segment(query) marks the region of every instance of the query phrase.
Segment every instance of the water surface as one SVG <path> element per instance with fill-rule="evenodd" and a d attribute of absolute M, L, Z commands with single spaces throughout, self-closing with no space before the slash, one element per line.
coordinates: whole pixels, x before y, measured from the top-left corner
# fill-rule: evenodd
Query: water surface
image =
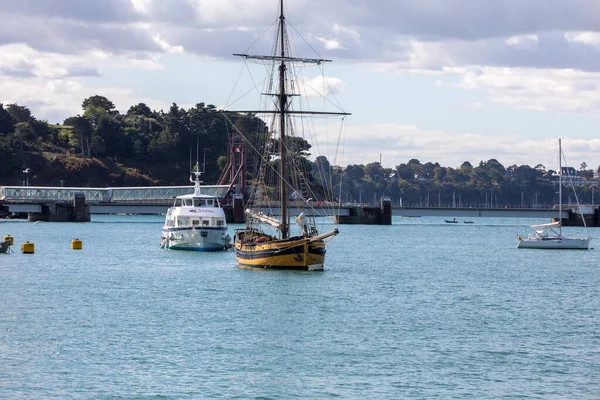
<path fill-rule="evenodd" d="M 527 225 L 545 221 L 474 218 L 475 224 L 445 224 L 442 218 L 395 218 L 392 226 L 339 226 L 341 234 L 329 243 L 325 272 L 262 271 L 238 269 L 232 252 L 206 253 L 166 251 L 158 247 L 162 217 L 94 216 L 92 224 L 0 222 L 0 237 L 9 234 L 16 238 L 15 254 L 0 255 L 0 399 L 41 399 L 368 398 L 600 399 L 600 251 L 557 251 L 516 249 L 516 233 L 528 234 Z M 35 255 L 19 254 L 20 244 L 27 240 L 35 242 Z M 83 251 L 71 251 L 71 239 L 83 240 Z"/>

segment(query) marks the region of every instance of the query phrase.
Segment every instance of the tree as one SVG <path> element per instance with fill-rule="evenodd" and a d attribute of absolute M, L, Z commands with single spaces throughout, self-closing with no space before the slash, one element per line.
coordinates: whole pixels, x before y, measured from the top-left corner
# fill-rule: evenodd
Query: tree
<path fill-rule="evenodd" d="M 542 164 L 538 164 L 533 168 L 542 173 L 544 173 L 546 171 L 546 167 Z"/>
<path fill-rule="evenodd" d="M 585 171 L 586 170 L 588 166 L 587 164 L 588 163 L 582 162 L 580 166 L 580 170 L 583 171 Z"/>
<path fill-rule="evenodd" d="M 465 161 L 461 164 L 460 169 L 469 171 L 473 169 L 473 168 L 472 164 L 468 161 Z"/>
<path fill-rule="evenodd" d="M 412 169 L 406 164 L 403 163 L 395 167 L 399 178 L 403 180 L 410 181 L 414 179 L 414 175 Z"/>
<path fill-rule="evenodd" d="M 217 158 L 217 165 L 219 169 L 219 171 L 223 171 L 227 165 L 228 163 L 228 157 L 223 155 Z"/>
<path fill-rule="evenodd" d="M 82 103 L 82 110 L 86 110 L 90 107 L 99 107 L 107 111 L 111 111 L 115 108 L 114 103 L 103 96 L 99 95 L 95 95 L 85 99 Z"/>
<path fill-rule="evenodd" d="M 370 180 L 375 181 L 383 180 L 384 176 L 384 170 L 381 166 L 379 162 L 373 162 L 365 165 L 364 171 L 367 176 L 368 176 Z"/>
<path fill-rule="evenodd" d="M 127 112 L 127 116 L 133 115 L 137 115 L 144 116 L 148 118 L 152 117 L 153 112 L 152 111 L 145 103 L 138 103 L 137 105 L 133 106 L 131 106 Z"/>
<path fill-rule="evenodd" d="M 65 119 L 63 126 L 64 125 L 73 127 L 74 137 L 78 140 L 81 150 L 82 158 L 86 158 L 86 148 L 87 150 L 87 156 L 90 157 L 90 137 L 92 133 L 92 128 L 88 119 L 79 115 Z"/>
<path fill-rule="evenodd" d="M 28 122 L 32 117 L 31 111 L 25 106 L 20 106 L 16 104 L 8 104 L 6 107 L 7 112 L 14 118 L 16 122 Z"/>
<path fill-rule="evenodd" d="M 4 108 L 2 103 L 0 103 L 0 135 L 6 135 L 10 134 L 14 132 L 14 128 L 16 121 L 14 117 Z"/>

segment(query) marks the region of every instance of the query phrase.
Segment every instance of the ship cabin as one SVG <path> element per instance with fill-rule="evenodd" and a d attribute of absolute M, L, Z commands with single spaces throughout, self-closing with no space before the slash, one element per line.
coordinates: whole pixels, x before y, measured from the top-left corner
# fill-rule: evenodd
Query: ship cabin
<path fill-rule="evenodd" d="M 188 195 L 184 196 L 178 196 L 175 200 L 174 206 L 167 211 L 166 228 L 222 228 L 226 227 L 226 221 L 224 212 L 219 203 L 217 197 L 205 196 L 198 197 L 193 195 Z"/>

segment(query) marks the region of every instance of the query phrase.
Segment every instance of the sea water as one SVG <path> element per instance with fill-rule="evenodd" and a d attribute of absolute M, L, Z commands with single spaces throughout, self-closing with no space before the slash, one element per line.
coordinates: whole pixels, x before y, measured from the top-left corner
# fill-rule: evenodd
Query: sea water
<path fill-rule="evenodd" d="M 237 269 L 234 252 L 201 253 L 163 250 L 158 247 L 163 217 L 123 216 L 94 216 L 91 223 L 0 222 L 0 236 L 10 235 L 15 238 L 14 253 L 0 256 L 0 399 L 126 399 L 285 398 L 428 399 L 585 399 L 600 398 L 600 249 L 588 251 L 517 250 L 515 234 L 528 234 L 527 225 L 546 221 L 474 218 L 474 224 L 445 224 L 442 218 L 394 218 L 392 226 L 340 226 L 340 234 L 329 243 L 324 273 Z M 34 242 L 35 254 L 20 254 L 20 243 Z M 71 250 L 71 240 L 82 239 L 83 250 Z M 591 229 L 592 236 L 600 237 L 599 229 Z"/>

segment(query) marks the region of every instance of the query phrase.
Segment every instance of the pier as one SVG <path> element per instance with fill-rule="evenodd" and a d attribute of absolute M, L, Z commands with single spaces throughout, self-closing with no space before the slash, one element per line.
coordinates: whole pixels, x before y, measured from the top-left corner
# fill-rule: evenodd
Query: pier
<path fill-rule="evenodd" d="M 30 221 L 89 221 L 92 214 L 145 214 L 158 215 L 165 214 L 176 196 L 193 193 L 192 186 L 133 187 L 90 188 L 76 187 L 41 187 L 19 186 L 0 186 L 0 214 L 26 213 Z M 381 197 L 379 206 L 355 204 L 331 205 L 323 209 L 314 209 L 301 202 L 290 202 L 292 215 L 298 215 L 302 212 L 310 216 L 334 217 L 338 224 L 367 224 L 390 225 L 392 216 L 417 217 L 423 216 L 469 218 L 485 217 L 490 218 L 533 218 L 550 220 L 559 216 L 557 210 L 549 208 L 457 207 L 392 207 L 388 197 Z M 229 222 L 243 222 L 243 200 L 240 195 L 231 195 L 231 201 L 224 206 Z M 563 205 L 563 210 L 560 217 L 564 226 L 576 226 L 584 224 L 575 206 Z M 600 226 L 600 211 L 598 205 L 581 205 L 581 211 L 588 226 Z M 203 193 L 223 199 L 229 197 L 229 185 L 208 185 L 203 187 Z M 264 213 L 276 215 L 279 211 L 266 205 L 261 209 Z"/>

